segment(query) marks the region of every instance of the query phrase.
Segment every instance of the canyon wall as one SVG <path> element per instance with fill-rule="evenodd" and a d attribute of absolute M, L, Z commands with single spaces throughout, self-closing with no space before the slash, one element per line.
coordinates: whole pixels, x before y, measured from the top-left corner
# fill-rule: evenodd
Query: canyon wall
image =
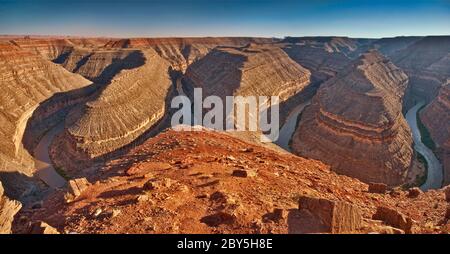
<path fill-rule="evenodd" d="M 33 160 L 28 151 L 23 146 L 22 141 L 26 133 L 28 121 L 34 114 L 36 109 L 40 108 L 40 104 L 52 98 L 55 94 L 85 88 L 92 83 L 79 75 L 74 74 L 55 64 L 28 50 L 24 50 L 9 42 L 1 42 L 0 47 L 0 101 L 1 105 L 0 118 L 1 127 L 0 136 L 2 140 L 2 144 L 0 147 L 0 171 L 7 171 L 12 172 L 18 170 L 28 175 L 32 174 L 34 165 Z M 37 133 L 29 133 L 33 136 L 37 136 Z M 70 101 L 67 101 L 63 106 L 67 106 Z M 41 132 L 46 129 L 36 130 Z"/>
<path fill-rule="evenodd" d="M 422 101 L 429 102 L 436 97 L 440 88 L 450 76 L 450 36 L 427 36 L 413 43 L 402 50 L 397 51 L 389 56 L 395 64 L 404 70 L 407 74 L 409 78 L 409 86 L 406 95 L 405 105 L 407 109 L 413 106 L 418 101 Z"/>
<path fill-rule="evenodd" d="M 271 43 L 276 39 L 266 38 L 238 37 L 206 37 L 192 38 L 186 37 L 184 38 L 138 38 L 114 40 L 109 41 L 105 46 L 107 48 L 153 48 L 160 56 L 168 61 L 175 70 L 184 72 L 189 65 L 206 55 L 210 51 L 217 46 L 243 46 L 249 43 Z"/>
<path fill-rule="evenodd" d="M 246 96 L 279 96 L 280 104 L 304 90 L 310 83 L 310 72 L 292 60 L 280 48 L 268 45 L 249 44 L 243 47 L 218 47 L 213 50 L 207 55 L 198 61 L 189 66 L 183 79 L 183 84 L 187 87 L 191 89 L 195 87 L 203 89 L 203 96 L 215 95 L 218 96 L 225 102 L 225 96 L 237 95 Z M 283 108 L 279 110 L 281 114 L 286 114 L 291 110 Z"/>
<path fill-rule="evenodd" d="M 344 37 L 287 37 L 278 45 L 295 61 L 311 71 L 314 81 L 322 82 L 334 76 L 347 65 L 349 64 L 352 59 L 356 57 L 362 52 L 369 47 L 371 40 L 365 39 L 356 39 Z"/>
<path fill-rule="evenodd" d="M 393 55 L 399 52 L 400 51 L 405 49 L 414 43 L 418 41 L 424 37 L 414 36 L 400 36 L 398 37 L 394 37 L 382 38 L 372 43 L 371 48 L 378 50 L 379 52 L 388 57 Z"/>
<path fill-rule="evenodd" d="M 376 51 L 370 51 L 351 63 L 334 77 L 323 84 L 314 98 L 312 104 L 303 113 L 300 123 L 293 136 L 292 145 L 293 152 L 299 155 L 317 159 L 331 165 L 336 172 L 357 178 L 366 182 L 381 182 L 391 185 L 399 185 L 404 181 L 413 156 L 412 141 L 410 130 L 402 114 L 402 100 L 408 81 L 407 75 Z"/>
<path fill-rule="evenodd" d="M 61 65 L 71 72 L 79 74 L 95 83 L 104 84 L 108 83 L 118 72 L 124 69 L 130 69 L 135 68 L 144 64 L 144 59 L 141 52 L 138 50 L 122 49 L 115 49 L 111 50 L 87 48 L 75 48 L 67 55 Z"/>
<path fill-rule="evenodd" d="M 82 106 L 73 109 L 66 118 L 64 133 L 53 144 L 54 157 L 60 164 L 69 163 L 76 166 L 78 162 L 82 163 L 114 151 L 128 144 L 153 127 L 163 118 L 166 112 L 166 100 L 171 96 L 172 88 L 172 81 L 169 75 L 169 64 L 152 49 L 148 49 L 137 52 L 143 60 L 142 66 L 127 70 L 122 70 L 94 96 Z"/>
<path fill-rule="evenodd" d="M 439 94 L 420 114 L 420 118 L 430 134 L 437 147 L 436 151 L 440 159 L 444 169 L 444 185 L 450 184 L 450 114 L 450 82 L 447 80 L 446 84 L 440 90 Z"/>
<path fill-rule="evenodd" d="M 2 183 L 0 181 L 0 234 L 8 234 L 12 233 L 11 229 L 14 217 L 16 213 L 20 210 L 22 206 L 20 202 L 14 200 L 10 200 L 5 194 L 4 196 L 4 191 Z"/>

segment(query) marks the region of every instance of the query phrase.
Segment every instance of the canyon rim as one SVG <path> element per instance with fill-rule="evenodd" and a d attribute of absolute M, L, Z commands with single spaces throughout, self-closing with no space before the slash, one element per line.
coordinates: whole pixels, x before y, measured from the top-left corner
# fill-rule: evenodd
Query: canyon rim
<path fill-rule="evenodd" d="M 255 248 L 266 249 L 280 246 L 273 235 L 300 234 L 294 241 L 308 234 L 360 234 L 450 234 L 450 37 L 448 31 L 450 4 L 444 1 L 414 2 L 393 1 L 376 4 L 369 1 L 356 2 L 264 1 L 152 1 L 132 1 L 130 5 L 117 1 L 43 2 L 39 4 L 26 0 L 0 2 L 0 194 L 0 233 L 5 234 L 71 234 L 152 234 L 162 239 L 176 233 L 182 250 L 188 248 L 213 250 L 226 246 L 227 250 Z M 202 234 L 205 239 L 194 239 L 190 234 Z M 217 233 L 225 242 L 213 242 Z"/>

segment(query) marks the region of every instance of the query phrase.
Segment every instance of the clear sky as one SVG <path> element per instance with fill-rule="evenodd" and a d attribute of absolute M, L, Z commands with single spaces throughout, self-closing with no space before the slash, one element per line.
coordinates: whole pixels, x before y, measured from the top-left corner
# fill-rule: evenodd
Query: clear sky
<path fill-rule="evenodd" d="M 124 0 L 85 0 L 75 1 L 53 0 L 0 0 L 0 34 L 64 35 L 130 37 L 198 36 L 256 36 L 273 37 L 296 36 L 321 36 L 332 35 L 373 38 L 406 35 L 450 35 L 450 0 L 404 1 L 400 0 L 384 1 L 354 1 L 312 0 L 308 1 L 232 0 Z"/>

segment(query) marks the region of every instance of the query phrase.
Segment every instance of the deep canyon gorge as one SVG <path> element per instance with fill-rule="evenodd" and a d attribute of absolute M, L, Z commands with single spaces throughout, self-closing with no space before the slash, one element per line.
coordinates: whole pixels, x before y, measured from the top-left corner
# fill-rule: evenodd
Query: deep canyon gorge
<path fill-rule="evenodd" d="M 343 37 L 287 37 L 283 39 L 246 37 L 138 38 L 109 38 L 26 36 L 0 36 L 0 135 L 3 141 L 0 147 L 0 233 L 12 233 L 263 233 L 450 233 L 450 143 L 450 36 L 399 37 L 375 39 L 363 39 Z M 203 128 L 198 131 L 177 131 L 169 125 L 174 109 L 170 107 L 171 99 L 183 93 L 192 99 L 194 88 L 203 88 L 203 96 L 279 96 L 280 122 L 280 141 L 272 143 L 261 143 L 257 133 L 247 131 L 232 133 Z M 427 184 L 431 174 L 437 178 Z"/>

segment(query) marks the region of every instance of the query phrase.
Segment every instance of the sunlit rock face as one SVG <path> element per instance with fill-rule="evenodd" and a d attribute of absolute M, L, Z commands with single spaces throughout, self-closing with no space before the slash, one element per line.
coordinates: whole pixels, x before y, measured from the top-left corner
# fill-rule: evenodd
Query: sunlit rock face
<path fill-rule="evenodd" d="M 0 171 L 20 171 L 29 175 L 33 172 L 33 161 L 29 153 L 23 146 L 23 141 L 28 138 L 39 137 L 46 129 L 46 125 L 26 133 L 28 120 L 32 117 L 38 119 L 43 120 L 60 110 L 77 102 L 77 97 L 64 97 L 63 93 L 71 91 L 79 91 L 93 83 L 79 75 L 71 73 L 62 67 L 45 59 L 40 55 L 20 48 L 13 43 L 7 42 L 0 42 L 0 104 L 1 108 L 0 113 L 0 136 L 2 143 L 0 146 Z M 58 102 L 47 108 L 45 102 L 53 101 L 54 98 Z"/>
<path fill-rule="evenodd" d="M 173 69 L 184 72 L 189 65 L 203 57 L 213 49 L 218 46 L 243 46 L 249 43 L 271 43 L 276 39 L 266 38 L 236 37 L 206 37 L 192 38 L 186 37 L 188 38 L 138 38 L 114 40 L 109 41 L 105 46 L 107 48 L 152 48 L 163 58 L 168 61 Z"/>
<path fill-rule="evenodd" d="M 10 200 L 4 193 L 2 182 L 0 182 L 0 234 L 8 234 L 13 233 L 11 229 L 15 214 L 21 209 L 22 205 L 20 202 L 14 200 Z"/>
<path fill-rule="evenodd" d="M 334 171 L 368 182 L 381 182 L 391 185 L 397 185 L 403 182 L 411 163 L 413 154 L 411 132 L 402 114 L 402 100 L 408 81 L 407 75 L 376 51 L 371 51 L 364 54 L 331 79 L 322 85 L 314 99 L 312 105 L 305 110 L 298 127 L 293 137 L 292 146 L 294 153 L 323 161 L 331 165 Z"/>
<path fill-rule="evenodd" d="M 217 47 L 200 60 L 190 65 L 183 77 L 183 83 L 188 89 L 197 88 L 202 88 L 203 97 L 214 95 L 219 97 L 225 102 L 227 96 L 237 95 L 244 96 L 279 96 L 279 101 L 282 105 L 286 101 L 305 90 L 310 84 L 311 73 L 291 59 L 280 48 L 269 45 L 253 44 L 249 44 L 243 47 Z M 280 112 L 281 118 L 290 111 L 289 109 L 281 107 Z"/>
<path fill-rule="evenodd" d="M 166 101 L 172 89 L 172 81 L 169 75 L 169 64 L 152 49 L 137 51 L 135 58 L 139 58 L 143 64 L 135 68 L 121 70 L 94 96 L 82 106 L 78 107 L 70 112 L 66 119 L 64 134 L 60 136 L 54 144 L 55 158 L 58 162 L 88 161 L 116 150 L 128 144 L 153 127 L 163 118 L 166 112 Z"/>

